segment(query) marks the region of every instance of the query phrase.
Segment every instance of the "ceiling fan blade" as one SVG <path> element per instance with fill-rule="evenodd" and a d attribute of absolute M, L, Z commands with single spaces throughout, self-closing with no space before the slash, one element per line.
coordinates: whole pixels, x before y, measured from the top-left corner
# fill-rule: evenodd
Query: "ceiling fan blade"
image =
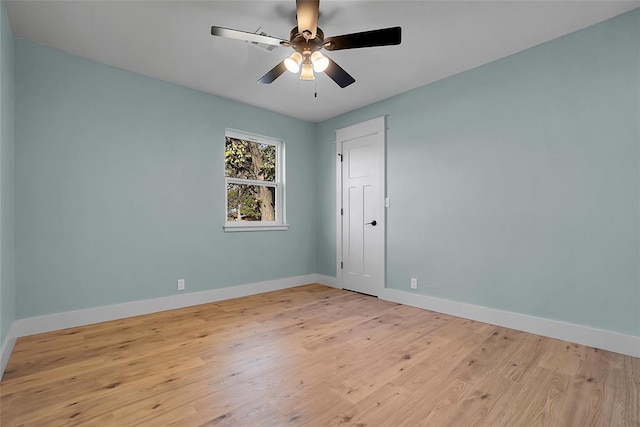
<path fill-rule="evenodd" d="M 355 79 L 335 62 L 331 58 L 327 57 L 329 60 L 329 65 L 324 72 L 336 83 L 342 88 L 344 88 L 355 82 Z"/>
<path fill-rule="evenodd" d="M 401 44 L 401 27 L 388 28 L 368 31 L 326 38 L 324 42 L 324 48 L 330 51 L 347 49 L 371 47 L 381 46 L 396 45 Z"/>
<path fill-rule="evenodd" d="M 296 0 L 296 9 L 298 28 L 300 34 L 304 36 L 306 40 L 309 40 L 315 38 L 317 33 L 317 28 L 319 9 L 319 0 Z"/>
<path fill-rule="evenodd" d="M 228 38 L 236 39 L 246 41 L 279 46 L 280 45 L 290 43 L 286 40 L 284 40 L 273 37 L 237 30 L 225 28 L 224 27 L 212 26 L 211 29 L 211 35 L 218 36 Z"/>
<path fill-rule="evenodd" d="M 272 83 L 274 81 L 286 71 L 286 68 L 283 61 L 282 61 L 262 77 L 258 81 L 259 83 L 268 84 Z"/>

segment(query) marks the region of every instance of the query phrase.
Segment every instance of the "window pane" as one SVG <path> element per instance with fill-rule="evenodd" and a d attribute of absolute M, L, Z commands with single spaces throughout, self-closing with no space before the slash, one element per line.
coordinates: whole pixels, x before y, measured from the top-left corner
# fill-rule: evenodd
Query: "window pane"
<path fill-rule="evenodd" d="M 274 182 L 276 173 L 276 149 L 275 145 L 257 143 L 255 142 L 226 137 L 225 150 L 225 176 L 230 177 Z"/>
<path fill-rule="evenodd" d="M 275 195 L 275 187 L 240 184 L 227 184 L 227 221 L 275 221 L 275 204 L 276 200 Z"/>

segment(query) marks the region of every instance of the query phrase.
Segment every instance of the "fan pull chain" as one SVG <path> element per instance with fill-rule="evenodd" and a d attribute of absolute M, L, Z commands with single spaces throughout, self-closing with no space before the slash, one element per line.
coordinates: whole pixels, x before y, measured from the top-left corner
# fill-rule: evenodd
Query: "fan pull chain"
<path fill-rule="evenodd" d="M 317 98 L 317 79 L 314 79 L 314 97 Z"/>

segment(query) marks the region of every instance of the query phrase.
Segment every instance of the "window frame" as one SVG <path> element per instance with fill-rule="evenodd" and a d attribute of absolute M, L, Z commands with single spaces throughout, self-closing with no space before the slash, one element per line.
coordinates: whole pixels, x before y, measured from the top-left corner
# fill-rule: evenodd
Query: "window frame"
<path fill-rule="evenodd" d="M 286 230 L 290 227 L 286 222 L 286 203 L 285 180 L 285 153 L 283 140 L 233 129 L 225 129 L 224 147 L 228 138 L 249 141 L 254 143 L 271 145 L 275 147 L 276 160 L 274 181 L 264 181 L 230 177 L 226 176 L 226 163 L 223 159 L 225 224 L 222 229 L 226 232 L 282 231 Z M 270 187 L 274 188 L 275 200 L 275 221 L 228 221 L 228 184 L 254 185 Z"/>

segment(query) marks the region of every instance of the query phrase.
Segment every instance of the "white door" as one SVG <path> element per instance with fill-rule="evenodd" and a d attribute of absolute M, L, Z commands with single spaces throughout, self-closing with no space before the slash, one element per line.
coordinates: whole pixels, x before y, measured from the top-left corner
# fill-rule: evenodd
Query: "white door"
<path fill-rule="evenodd" d="M 377 296 L 384 287 L 385 266 L 385 193 L 384 189 L 385 157 L 385 121 L 383 117 L 336 131 L 338 149 L 340 159 L 338 171 L 340 184 L 339 188 L 338 207 L 341 211 L 339 225 L 341 235 L 338 240 L 338 279 L 342 281 L 343 288 Z"/>

